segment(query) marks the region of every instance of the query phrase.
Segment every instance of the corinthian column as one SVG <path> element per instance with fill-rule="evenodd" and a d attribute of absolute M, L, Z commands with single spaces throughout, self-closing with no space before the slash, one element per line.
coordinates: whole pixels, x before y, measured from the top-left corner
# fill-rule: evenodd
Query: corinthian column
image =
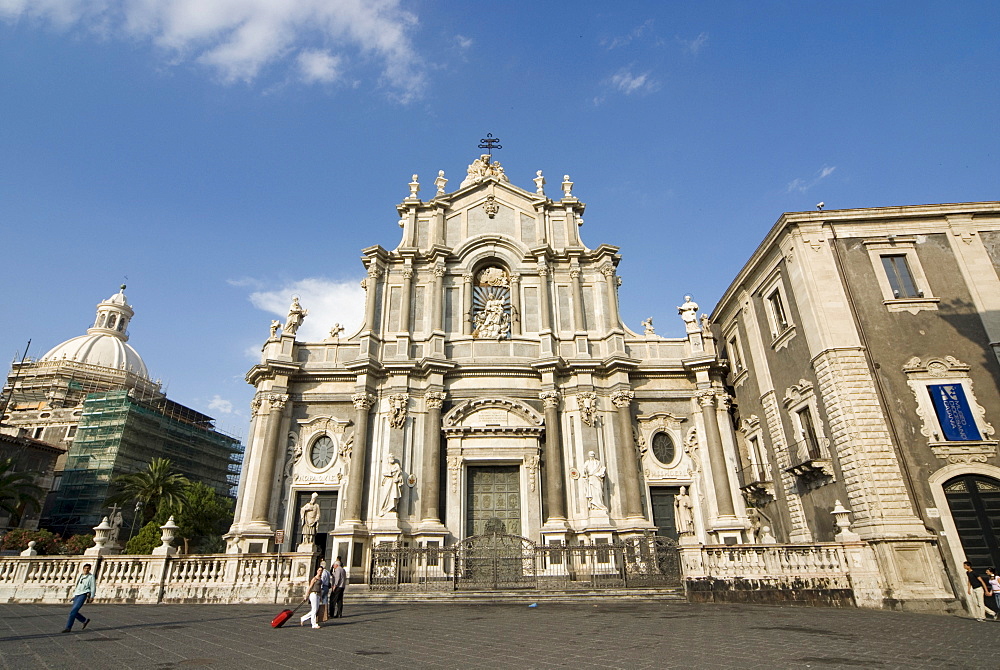
<path fill-rule="evenodd" d="M 278 454 L 283 414 L 288 398 L 287 394 L 268 393 L 264 399 L 268 402 L 267 426 L 260 456 L 256 490 L 252 505 L 251 521 L 270 525 L 269 513 L 275 468 L 275 462 Z"/>
<path fill-rule="evenodd" d="M 612 329 L 619 327 L 620 320 L 618 311 L 616 278 L 614 266 L 610 263 L 605 265 L 601 268 L 601 272 L 604 278 L 607 322 L 607 328 Z"/>
<path fill-rule="evenodd" d="M 541 327 L 542 331 L 546 331 L 551 330 L 551 310 L 548 280 L 549 268 L 544 262 L 540 262 L 537 267 L 537 271 L 540 278 L 539 282 L 540 286 L 539 290 L 541 303 Z"/>
<path fill-rule="evenodd" d="M 563 457 L 561 443 L 560 419 L 558 410 L 559 400 L 559 394 L 556 390 L 542 391 L 539 395 L 544 404 L 545 426 L 545 440 L 544 455 L 546 462 L 546 484 L 547 524 L 559 521 L 566 522 L 566 502 L 563 469 Z"/>
<path fill-rule="evenodd" d="M 619 487 L 622 492 L 622 511 L 626 518 L 645 520 L 642 511 L 639 487 L 639 473 L 632 432 L 631 403 L 634 397 L 634 392 L 630 390 L 618 390 L 611 394 L 612 401 L 616 408 L 615 423 L 615 439 L 618 467 Z"/>
<path fill-rule="evenodd" d="M 408 266 L 403 269 L 402 276 L 403 274 L 402 298 L 400 308 L 400 332 L 405 335 L 408 335 L 410 331 L 410 320 L 412 305 L 412 299 L 411 295 L 412 289 L 412 279 L 414 273 L 412 267 Z"/>
<path fill-rule="evenodd" d="M 735 511 L 730 488 L 730 484 L 716 408 L 716 392 L 712 389 L 698 394 L 705 430 L 713 487 L 716 499 L 717 511 L 720 516 L 735 516 Z"/>
<path fill-rule="evenodd" d="M 342 518 L 344 523 L 360 523 L 361 498 L 364 485 L 364 478 L 367 444 L 368 414 L 375 401 L 375 396 L 366 392 L 352 394 L 352 400 L 356 411 L 354 420 L 355 430 L 352 452 L 346 487 Z"/>
<path fill-rule="evenodd" d="M 422 456 L 422 472 L 420 493 L 421 501 L 421 524 L 440 525 L 440 461 L 441 409 L 446 396 L 445 392 L 431 391 L 425 395 L 426 410 Z"/>
<path fill-rule="evenodd" d="M 463 335 L 472 335 L 473 289 L 473 277 L 472 273 L 466 273 L 462 276 L 464 281 L 463 288 Z"/>
<path fill-rule="evenodd" d="M 366 292 L 366 327 L 371 332 L 375 332 L 377 328 L 374 322 L 375 320 L 377 293 L 377 286 L 378 280 L 382 273 L 380 268 L 373 261 L 368 268 L 368 277 L 362 281 L 362 285 Z"/>

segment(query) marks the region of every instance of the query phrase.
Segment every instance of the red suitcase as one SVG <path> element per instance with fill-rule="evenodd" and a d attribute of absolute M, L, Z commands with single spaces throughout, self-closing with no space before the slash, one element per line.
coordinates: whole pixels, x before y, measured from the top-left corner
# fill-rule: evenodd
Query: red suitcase
<path fill-rule="evenodd" d="M 308 601 L 308 598 L 302 601 L 295 609 L 286 609 L 282 611 L 272 620 L 271 624 L 272 628 L 278 628 L 285 624 L 288 620 L 304 603 Z"/>

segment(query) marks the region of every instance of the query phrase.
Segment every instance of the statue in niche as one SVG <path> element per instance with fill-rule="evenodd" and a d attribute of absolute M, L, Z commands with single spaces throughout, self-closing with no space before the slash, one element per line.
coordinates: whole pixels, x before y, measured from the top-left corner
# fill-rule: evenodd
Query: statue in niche
<path fill-rule="evenodd" d="M 303 309 L 299 301 L 298 296 L 293 296 L 293 300 L 291 304 L 284 329 L 285 333 L 292 335 L 296 334 L 304 319 L 308 314 L 308 310 Z"/>
<path fill-rule="evenodd" d="M 473 292 L 473 337 L 480 339 L 504 339 L 509 336 L 511 320 L 510 295 L 510 280 L 507 271 L 498 266 L 490 266 L 478 271 Z"/>
<path fill-rule="evenodd" d="M 384 516 L 391 512 L 396 512 L 398 504 L 402 494 L 403 479 L 401 466 L 392 453 L 388 454 L 382 469 L 379 491 L 379 516 Z"/>
<path fill-rule="evenodd" d="M 320 509 L 319 505 L 316 501 L 319 493 L 313 492 L 308 502 L 301 507 L 300 512 L 302 539 L 302 544 L 313 544 L 314 542 L 320 519 Z"/>
<path fill-rule="evenodd" d="M 689 534 L 694 532 L 694 520 L 693 505 L 687 487 L 681 487 L 680 492 L 675 498 L 675 521 L 677 530 L 679 534 Z"/>
<path fill-rule="evenodd" d="M 606 475 L 606 467 L 597 457 L 595 451 L 588 451 L 588 459 L 584 462 L 581 474 L 584 480 L 585 496 L 588 502 L 588 509 L 607 511 L 607 507 L 604 500 L 604 482 Z"/>

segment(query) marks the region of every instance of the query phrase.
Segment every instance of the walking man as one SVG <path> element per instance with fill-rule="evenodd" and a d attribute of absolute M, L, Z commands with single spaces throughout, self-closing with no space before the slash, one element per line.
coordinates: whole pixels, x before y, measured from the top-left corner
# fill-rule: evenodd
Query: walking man
<path fill-rule="evenodd" d="M 82 574 L 78 577 L 74 591 L 72 595 L 72 607 L 67 622 L 66 626 L 62 633 L 67 633 L 71 632 L 74 622 L 78 620 L 83 624 L 82 628 L 85 630 L 91 619 L 85 617 L 80 614 L 80 610 L 85 603 L 92 601 L 96 591 L 95 577 L 91 573 L 91 564 L 84 564 L 82 567 Z"/>
<path fill-rule="evenodd" d="M 334 568 L 332 572 L 332 580 L 331 607 L 333 610 L 332 618 L 338 618 L 342 617 L 344 592 L 347 584 L 347 577 L 345 569 L 342 566 L 341 559 L 339 555 L 334 563 Z"/>
<path fill-rule="evenodd" d="M 978 621 L 984 621 L 985 613 L 985 606 L 983 593 L 989 591 L 989 587 L 982 574 L 975 570 L 969 561 L 964 561 L 963 566 L 966 571 L 969 584 L 968 586 L 969 602 L 973 617 Z"/>

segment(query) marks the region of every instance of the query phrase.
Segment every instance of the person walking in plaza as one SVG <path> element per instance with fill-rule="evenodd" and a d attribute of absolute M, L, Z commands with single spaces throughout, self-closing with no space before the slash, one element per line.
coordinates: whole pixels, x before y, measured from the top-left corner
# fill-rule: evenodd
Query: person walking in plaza
<path fill-rule="evenodd" d="M 983 597 L 984 591 L 989 591 L 989 587 L 982 574 L 975 570 L 969 561 L 965 561 L 963 565 L 967 573 L 969 601 L 972 615 L 978 621 L 985 621 L 985 605 Z"/>
<path fill-rule="evenodd" d="M 72 607 L 66 625 L 62 633 L 70 633 L 76 620 L 83 623 L 82 627 L 84 630 L 91 621 L 79 613 L 85 603 L 92 601 L 96 591 L 96 584 L 94 576 L 91 573 L 91 564 L 87 563 L 82 566 L 82 571 L 77 579 L 75 588 L 72 595 Z"/>
<path fill-rule="evenodd" d="M 313 578 L 309 581 L 307 589 L 310 606 L 310 612 L 300 618 L 300 626 L 304 625 L 307 620 L 312 621 L 312 628 L 316 629 L 320 628 L 318 620 L 318 610 L 320 599 L 320 595 L 322 584 L 322 577 L 323 567 L 319 565 Z"/>
<path fill-rule="evenodd" d="M 332 576 L 330 570 L 326 569 L 325 560 L 320 563 L 322 570 L 319 615 L 319 621 L 323 622 L 327 621 L 330 615 L 330 596 Z"/>
<path fill-rule="evenodd" d="M 332 589 L 330 601 L 330 605 L 333 610 L 332 618 L 341 618 L 343 613 L 343 598 L 347 583 L 347 578 L 346 571 L 342 565 L 341 559 L 339 555 L 334 563 L 334 568 L 332 574 Z"/>
<path fill-rule="evenodd" d="M 1000 620 L 1000 576 L 997 575 L 995 568 L 990 567 L 986 569 L 986 579 L 989 589 L 992 593 L 992 597 L 986 600 L 986 609 L 993 611 L 993 620 Z"/>

